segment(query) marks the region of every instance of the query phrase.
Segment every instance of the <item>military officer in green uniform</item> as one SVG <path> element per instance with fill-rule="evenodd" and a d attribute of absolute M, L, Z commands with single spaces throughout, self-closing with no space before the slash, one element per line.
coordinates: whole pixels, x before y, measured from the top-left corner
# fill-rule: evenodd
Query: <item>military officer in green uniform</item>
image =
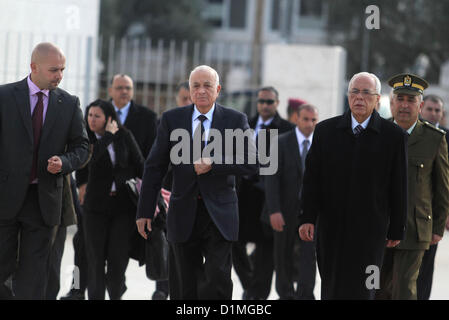
<path fill-rule="evenodd" d="M 381 273 L 380 288 L 375 298 L 382 299 L 392 299 L 417 300 L 416 283 L 423 255 L 430 245 L 438 243 L 443 237 L 446 219 L 449 211 L 449 177 L 448 148 L 445 137 L 445 132 L 436 128 L 428 122 L 419 120 L 418 115 L 423 103 L 423 90 L 428 87 L 427 82 L 416 75 L 408 74 L 400 74 L 391 78 L 388 82 L 393 89 L 393 96 L 391 102 L 391 106 L 394 122 L 409 133 L 408 146 L 408 212 L 405 239 L 396 247 L 386 249 Z"/>

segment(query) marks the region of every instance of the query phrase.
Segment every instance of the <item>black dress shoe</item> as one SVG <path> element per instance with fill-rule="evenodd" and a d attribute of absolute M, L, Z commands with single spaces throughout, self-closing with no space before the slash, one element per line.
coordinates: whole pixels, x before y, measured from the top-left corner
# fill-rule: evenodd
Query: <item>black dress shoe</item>
<path fill-rule="evenodd" d="M 60 297 L 60 300 L 85 300 L 85 296 L 84 292 L 80 290 L 73 289 L 69 291 L 67 295 Z"/>
<path fill-rule="evenodd" d="M 152 297 L 152 300 L 167 300 L 168 296 L 168 294 L 162 291 L 158 290 L 157 290 L 153 293 Z"/>

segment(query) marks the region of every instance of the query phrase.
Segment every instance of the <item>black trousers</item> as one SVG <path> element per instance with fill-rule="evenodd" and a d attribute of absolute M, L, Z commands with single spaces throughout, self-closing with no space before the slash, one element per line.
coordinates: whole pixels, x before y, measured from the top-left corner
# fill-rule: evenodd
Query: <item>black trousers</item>
<path fill-rule="evenodd" d="M 198 207 L 192 234 L 188 241 L 183 243 L 173 243 L 172 246 L 174 255 L 169 257 L 175 259 L 176 272 L 179 280 L 180 299 L 200 300 L 228 300 L 232 299 L 232 290 L 233 286 L 231 278 L 232 258 L 231 259 L 232 242 L 225 240 L 211 219 L 202 200 L 198 200 Z M 172 274 L 169 275 L 170 283 L 172 280 Z M 172 268 L 168 269 L 173 272 Z"/>
<path fill-rule="evenodd" d="M 429 300 L 431 292 L 433 279 L 434 267 L 434 263 L 437 250 L 438 244 L 430 246 L 428 250 L 425 251 L 422 261 L 417 281 L 417 300 Z"/>
<path fill-rule="evenodd" d="M 233 243 L 232 250 L 232 259 L 234 268 L 244 290 L 248 291 L 250 287 L 253 276 L 253 272 L 254 266 L 251 259 L 255 255 L 249 256 L 247 253 L 247 242 L 238 241 Z"/>
<path fill-rule="evenodd" d="M 255 242 L 255 248 L 249 257 L 246 249 L 247 243 L 242 241 L 235 243 L 233 247 L 233 262 L 234 268 L 242 284 L 242 286 L 247 292 L 247 299 L 266 300 L 270 294 L 274 269 L 274 248 L 273 239 L 271 236 L 267 236 Z M 272 233 L 271 227 L 264 223 L 262 223 L 263 232 L 267 235 Z"/>
<path fill-rule="evenodd" d="M 23 206 L 18 214 L 15 218 L 8 220 L 0 220 L 0 285 L 2 294 L 8 294 L 9 288 L 5 287 L 5 282 L 13 276 L 12 288 L 15 298 L 23 300 L 28 299 L 37 300 L 41 300 L 45 299 L 45 291 L 47 280 L 48 265 L 52 239 L 53 227 L 47 226 L 43 220 L 39 205 L 37 185 L 30 185 Z"/>
<path fill-rule="evenodd" d="M 316 263 L 315 242 L 305 242 L 300 239 L 298 234 L 298 230 L 295 223 L 291 223 L 287 222 L 282 232 L 278 232 L 274 231 L 274 259 L 276 275 L 276 290 L 281 300 L 302 299 L 313 299 L 313 290 L 315 285 L 316 269 Z M 298 284 L 297 288 L 294 287 L 294 281 Z"/>
<path fill-rule="evenodd" d="M 88 279 L 88 269 L 86 249 L 85 243 L 84 226 L 84 216 L 85 215 L 81 214 L 77 216 L 78 221 L 77 226 L 77 230 L 73 238 L 74 258 L 74 263 L 77 268 L 72 285 L 72 289 L 77 290 L 80 292 L 84 293 L 87 287 Z"/>
<path fill-rule="evenodd" d="M 56 300 L 58 293 L 60 289 L 60 271 L 67 231 L 67 227 L 63 226 L 58 226 L 54 238 L 50 253 L 49 262 L 48 278 L 46 290 L 46 300 Z"/>
<path fill-rule="evenodd" d="M 105 291 L 107 288 L 110 300 L 119 300 L 126 290 L 125 279 L 125 274 L 129 260 L 129 252 L 131 232 L 133 232 L 135 227 L 135 217 L 131 212 L 127 211 L 123 212 L 120 200 L 115 197 L 111 197 L 108 204 L 108 209 L 103 212 L 90 212 L 88 208 L 84 208 L 84 220 L 85 242 L 86 250 L 88 261 L 88 296 L 89 300 L 105 300 Z"/>

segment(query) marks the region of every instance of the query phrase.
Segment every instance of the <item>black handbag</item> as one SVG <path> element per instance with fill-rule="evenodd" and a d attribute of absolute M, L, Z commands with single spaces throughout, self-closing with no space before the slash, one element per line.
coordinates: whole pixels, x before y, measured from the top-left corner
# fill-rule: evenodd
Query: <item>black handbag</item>
<path fill-rule="evenodd" d="M 142 180 L 139 178 L 133 178 L 126 181 L 126 187 L 128 191 L 129 197 L 130 195 L 131 200 L 136 207 L 137 207 L 140 191 Z"/>
<path fill-rule="evenodd" d="M 145 243 L 145 254 L 146 274 L 149 279 L 154 280 L 164 280 L 168 279 L 168 267 L 169 245 L 166 236 L 166 217 L 167 213 L 165 203 L 160 195 L 158 201 L 159 212 L 152 222 L 152 231 L 148 233 L 147 239 Z"/>

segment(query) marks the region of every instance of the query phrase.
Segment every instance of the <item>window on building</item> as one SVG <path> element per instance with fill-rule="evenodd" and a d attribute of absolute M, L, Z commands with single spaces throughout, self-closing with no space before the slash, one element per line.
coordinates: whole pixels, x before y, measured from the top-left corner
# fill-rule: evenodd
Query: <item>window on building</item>
<path fill-rule="evenodd" d="M 280 7 L 281 1 L 275 0 L 273 1 L 272 1 L 271 20 L 271 29 L 276 31 L 280 29 Z"/>
<path fill-rule="evenodd" d="M 229 0 L 229 4 L 230 8 L 229 13 L 230 13 L 229 26 L 231 28 L 237 28 L 244 29 L 246 26 L 246 18 L 247 4 L 247 0 Z"/>
<path fill-rule="evenodd" d="M 216 28 L 227 29 L 246 29 L 247 4 L 248 0 L 205 0 L 204 9 L 202 13 L 202 17 L 212 26 Z"/>
<path fill-rule="evenodd" d="M 300 7 L 299 5 L 300 13 L 299 11 L 300 16 L 310 16 L 321 17 L 323 8 L 322 0 L 301 0 L 300 3 Z"/>
<path fill-rule="evenodd" d="M 204 3 L 204 8 L 202 12 L 202 16 L 205 21 L 207 21 L 207 23 L 213 27 L 217 28 L 221 28 L 223 25 L 223 14 L 224 0 L 206 0 Z"/>

